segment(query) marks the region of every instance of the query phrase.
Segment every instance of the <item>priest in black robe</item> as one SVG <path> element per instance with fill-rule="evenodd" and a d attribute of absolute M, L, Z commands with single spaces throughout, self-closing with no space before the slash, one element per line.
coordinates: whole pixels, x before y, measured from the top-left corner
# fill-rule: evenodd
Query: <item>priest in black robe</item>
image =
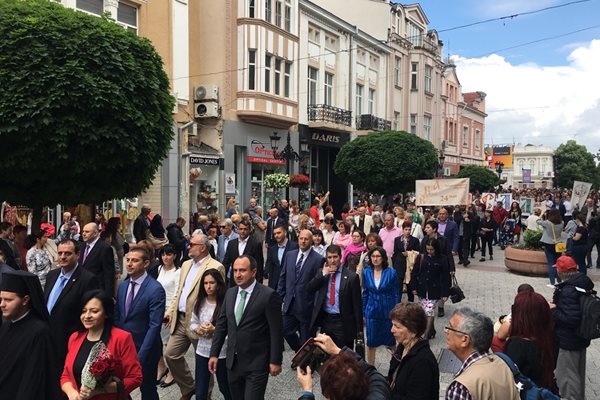
<path fill-rule="evenodd" d="M 33 400 L 52 400 L 61 398 L 59 383 L 59 376 L 60 372 L 56 370 L 56 358 L 48 322 L 49 318 L 45 303 L 41 285 L 37 276 L 25 271 L 3 272 L 0 290 L 0 307 L 4 321 L 0 329 L 0 397 L 4 399 Z"/>

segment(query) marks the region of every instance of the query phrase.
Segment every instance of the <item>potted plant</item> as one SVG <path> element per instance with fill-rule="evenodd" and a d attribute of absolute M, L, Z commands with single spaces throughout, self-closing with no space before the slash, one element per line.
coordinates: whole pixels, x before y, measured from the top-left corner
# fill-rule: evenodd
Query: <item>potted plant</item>
<path fill-rule="evenodd" d="M 308 176 L 303 174 L 297 174 L 290 176 L 290 184 L 289 182 L 290 187 L 304 188 L 308 187 L 310 180 Z"/>
<path fill-rule="evenodd" d="M 505 251 L 505 267 L 514 272 L 543 276 L 547 276 L 547 260 L 543 249 L 543 245 L 540 241 L 542 234 L 542 230 L 536 230 L 526 229 L 523 235 L 523 242 L 506 248 Z"/>
<path fill-rule="evenodd" d="M 263 181 L 265 188 L 273 189 L 275 197 L 278 197 L 279 193 L 279 190 L 288 187 L 290 183 L 290 179 L 288 175 L 283 173 L 274 173 L 266 176 Z"/>

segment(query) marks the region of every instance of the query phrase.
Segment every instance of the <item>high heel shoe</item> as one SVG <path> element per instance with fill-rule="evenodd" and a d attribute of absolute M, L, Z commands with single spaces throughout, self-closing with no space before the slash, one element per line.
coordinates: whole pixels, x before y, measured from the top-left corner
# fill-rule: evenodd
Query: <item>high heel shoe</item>
<path fill-rule="evenodd" d="M 163 379 L 167 376 L 169 372 L 169 368 L 167 368 L 160 376 L 157 380 L 156 385 L 159 385 L 163 383 Z"/>

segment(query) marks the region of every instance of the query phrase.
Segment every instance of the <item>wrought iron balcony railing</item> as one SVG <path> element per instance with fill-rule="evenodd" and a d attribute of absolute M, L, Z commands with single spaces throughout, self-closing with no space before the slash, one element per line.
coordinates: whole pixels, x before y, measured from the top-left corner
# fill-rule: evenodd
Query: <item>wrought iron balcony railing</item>
<path fill-rule="evenodd" d="M 391 130 L 391 121 L 386 120 L 382 118 L 375 117 L 374 115 L 368 114 L 364 114 L 356 117 L 356 130 L 386 131 Z"/>
<path fill-rule="evenodd" d="M 316 105 L 308 105 L 308 121 L 318 121 L 329 122 L 337 124 L 344 125 L 350 127 L 352 118 L 352 112 L 350 111 L 335 107 L 324 104 L 320 104 Z"/>

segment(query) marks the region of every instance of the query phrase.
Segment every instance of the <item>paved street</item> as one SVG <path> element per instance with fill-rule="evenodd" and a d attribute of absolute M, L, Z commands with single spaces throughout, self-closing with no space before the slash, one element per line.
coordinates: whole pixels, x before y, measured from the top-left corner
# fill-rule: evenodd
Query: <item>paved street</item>
<path fill-rule="evenodd" d="M 529 283 L 540 293 L 548 299 L 552 297 L 552 289 L 545 286 L 548 282 L 546 278 L 538 278 L 518 275 L 508 272 L 504 266 L 504 253 L 498 248 L 494 246 L 495 256 L 493 261 L 478 262 L 479 256 L 473 260 L 468 269 L 458 265 L 457 278 L 467 297 L 459 306 L 468 306 L 479 311 L 483 312 L 495 321 L 500 315 L 509 313 L 518 285 L 522 283 Z M 298 399 L 300 391 L 294 372 L 289 368 L 292 352 L 286 347 L 283 372 L 277 378 L 270 378 L 265 399 Z M 597 372 L 600 368 L 600 340 L 595 340 L 587 350 L 587 372 L 586 395 L 587 399 L 600 399 L 600 376 Z M 438 355 L 445 346 L 445 335 L 442 328 L 447 322 L 455 306 L 451 304 L 446 304 L 446 317 L 436 319 L 437 336 L 431 341 L 433 353 Z M 381 373 L 387 374 L 390 355 L 385 349 L 380 349 L 377 354 L 376 366 Z M 159 389 L 160 399 L 177 400 L 181 396 L 177 384 L 165 389 Z M 441 377 L 440 398 L 443 398 L 446 387 L 452 380 L 452 375 L 444 372 Z M 590 275 L 598 289 L 600 286 L 600 269 L 591 268 Z M 188 356 L 188 362 L 193 367 L 193 353 L 190 349 Z M 212 399 L 223 399 L 216 389 Z M 133 393 L 133 399 L 140 399 L 139 390 Z M 315 393 L 319 391 L 319 386 L 315 382 Z M 324 398 L 319 394 L 316 398 Z"/>

